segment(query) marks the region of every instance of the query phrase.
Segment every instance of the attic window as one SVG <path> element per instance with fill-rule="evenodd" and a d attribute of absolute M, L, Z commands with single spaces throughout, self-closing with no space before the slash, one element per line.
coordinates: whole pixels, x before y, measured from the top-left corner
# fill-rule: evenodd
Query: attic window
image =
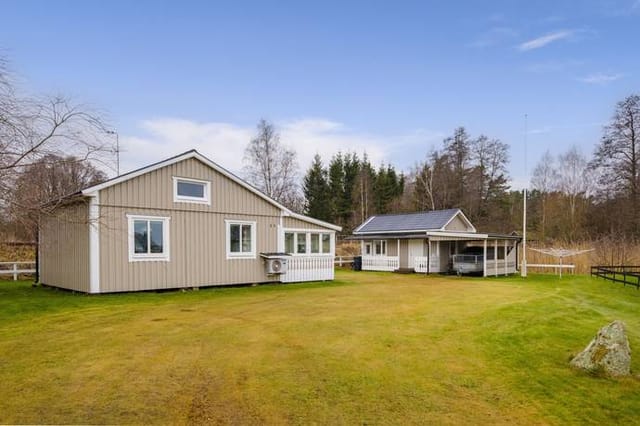
<path fill-rule="evenodd" d="M 174 202 L 192 203 L 205 204 L 210 205 L 210 182 L 206 181 L 187 178 L 175 177 L 173 178 L 174 184 Z"/>

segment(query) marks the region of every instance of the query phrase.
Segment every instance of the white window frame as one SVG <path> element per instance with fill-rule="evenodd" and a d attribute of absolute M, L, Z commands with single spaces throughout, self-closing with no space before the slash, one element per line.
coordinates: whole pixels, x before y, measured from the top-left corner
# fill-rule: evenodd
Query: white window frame
<path fill-rule="evenodd" d="M 128 254 L 129 262 L 160 261 L 170 262 L 170 217 L 142 215 L 137 215 L 127 214 L 128 224 Z M 161 221 L 163 224 L 163 253 L 135 253 L 135 237 L 134 222 L 135 220 L 156 221 Z"/>
<path fill-rule="evenodd" d="M 225 238 L 226 242 L 226 259 L 256 259 L 257 234 L 257 227 L 255 221 L 250 221 L 240 220 L 229 219 L 225 220 L 226 236 Z M 231 225 L 250 225 L 251 229 L 251 252 L 231 252 L 231 243 L 230 239 L 231 235 L 230 232 Z M 240 241 L 240 247 L 242 247 L 242 241 Z M 239 237 L 242 238 L 242 233 Z"/>
<path fill-rule="evenodd" d="M 206 180 L 201 180 L 197 179 L 173 176 L 173 187 L 174 203 L 187 203 L 202 204 L 211 205 L 211 182 Z M 202 184 L 205 186 L 204 191 L 204 198 L 178 195 L 178 182 L 192 183 L 197 184 Z"/>
<path fill-rule="evenodd" d="M 284 228 L 281 233 L 282 242 L 284 243 L 282 245 L 286 250 L 284 238 L 286 233 L 293 233 L 294 237 L 294 253 L 287 253 L 293 256 L 333 256 L 335 252 L 335 232 L 319 229 L 308 229 Z M 319 253 L 311 253 L 311 234 L 319 234 Z M 303 233 L 305 240 L 305 244 L 306 252 L 302 253 L 297 252 L 298 246 L 298 235 Z M 329 252 L 323 252 L 322 236 L 326 234 L 329 235 Z"/>
<path fill-rule="evenodd" d="M 386 239 L 379 239 L 375 240 L 372 240 L 364 242 L 363 247 L 363 251 L 362 255 L 369 256 L 379 256 L 377 257 L 387 256 L 388 246 Z M 380 245 L 381 251 L 380 255 L 376 253 L 376 246 L 378 242 Z M 370 250 L 370 254 L 366 254 L 366 249 L 368 246 Z"/>

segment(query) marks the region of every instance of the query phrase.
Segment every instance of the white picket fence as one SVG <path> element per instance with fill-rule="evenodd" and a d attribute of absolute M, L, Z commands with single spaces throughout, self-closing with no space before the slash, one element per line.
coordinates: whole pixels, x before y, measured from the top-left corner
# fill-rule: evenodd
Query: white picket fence
<path fill-rule="evenodd" d="M 381 271 L 396 271 L 399 267 L 399 257 L 395 256 L 362 256 L 362 270 Z"/>
<path fill-rule="evenodd" d="M 21 262 L 0 262 L 0 275 L 12 275 L 15 282 L 20 274 L 35 274 L 35 261 L 23 261 Z M 22 267 L 19 268 L 19 265 L 23 266 L 26 265 L 33 265 L 33 268 L 26 269 Z"/>
<path fill-rule="evenodd" d="M 329 256 L 292 256 L 288 258 L 288 268 L 286 273 L 281 275 L 281 281 L 284 282 L 322 281 L 334 279 L 334 258 Z"/>

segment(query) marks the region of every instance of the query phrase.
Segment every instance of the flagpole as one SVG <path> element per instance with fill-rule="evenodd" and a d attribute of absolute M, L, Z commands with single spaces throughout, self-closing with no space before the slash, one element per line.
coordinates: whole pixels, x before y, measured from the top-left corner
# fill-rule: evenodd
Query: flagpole
<path fill-rule="evenodd" d="M 525 114 L 524 119 L 524 161 L 525 183 L 523 193 L 523 242 L 521 276 L 523 278 L 527 277 L 526 245 L 527 239 L 527 188 L 528 184 L 527 165 L 527 126 L 528 116 L 529 115 Z"/>

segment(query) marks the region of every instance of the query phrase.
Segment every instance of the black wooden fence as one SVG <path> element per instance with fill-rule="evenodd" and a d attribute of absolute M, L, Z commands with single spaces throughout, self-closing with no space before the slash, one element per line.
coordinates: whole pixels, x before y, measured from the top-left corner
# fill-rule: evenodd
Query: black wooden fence
<path fill-rule="evenodd" d="M 621 283 L 624 285 L 631 285 L 640 290 L 640 266 L 591 266 L 591 276 L 596 276 L 608 280 Z"/>

